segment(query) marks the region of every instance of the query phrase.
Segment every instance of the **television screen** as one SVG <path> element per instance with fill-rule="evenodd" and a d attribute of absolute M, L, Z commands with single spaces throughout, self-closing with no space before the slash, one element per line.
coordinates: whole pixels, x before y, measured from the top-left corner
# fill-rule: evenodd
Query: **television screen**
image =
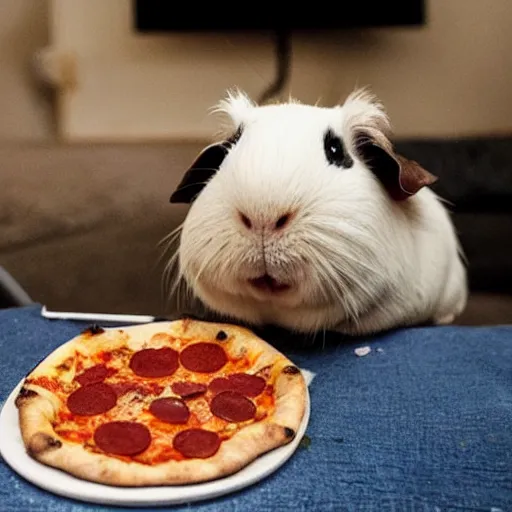
<path fill-rule="evenodd" d="M 202 7 L 194 2 L 171 2 L 167 0 L 133 0 L 134 25 L 137 32 L 202 31 L 228 31 L 277 30 L 281 29 L 301 31 L 333 30 L 346 28 L 421 25 L 425 24 L 425 11 L 424 0 L 370 0 L 332 3 L 330 8 L 327 4 L 309 4 L 297 2 L 292 5 L 283 6 L 276 3 L 255 2 L 249 5 L 245 3 L 219 4 L 215 2 L 203 3 Z"/>

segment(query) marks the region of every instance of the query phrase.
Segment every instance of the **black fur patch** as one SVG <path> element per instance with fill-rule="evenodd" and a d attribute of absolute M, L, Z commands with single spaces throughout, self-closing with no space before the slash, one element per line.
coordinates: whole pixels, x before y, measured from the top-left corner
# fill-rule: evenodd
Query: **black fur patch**
<path fill-rule="evenodd" d="M 202 151 L 185 174 L 170 198 L 170 203 L 182 203 L 189 204 L 193 202 L 204 188 L 208 182 L 218 171 L 229 151 L 239 140 L 244 129 L 240 126 L 237 131 L 228 139 L 220 143 L 209 146 Z"/>

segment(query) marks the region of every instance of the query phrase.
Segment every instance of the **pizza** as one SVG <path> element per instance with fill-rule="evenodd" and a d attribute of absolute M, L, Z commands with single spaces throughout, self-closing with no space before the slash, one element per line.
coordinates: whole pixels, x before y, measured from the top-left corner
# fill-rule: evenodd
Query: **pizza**
<path fill-rule="evenodd" d="M 305 412 L 307 389 L 302 372 L 287 357 L 250 331 L 234 325 L 183 319 L 117 328 L 90 327 L 51 353 L 28 374 L 16 399 L 21 435 L 28 454 L 42 463 L 57 468 L 82 479 L 115 486 L 144 486 L 198 483 L 235 473 L 262 454 L 290 442 L 295 436 Z"/>

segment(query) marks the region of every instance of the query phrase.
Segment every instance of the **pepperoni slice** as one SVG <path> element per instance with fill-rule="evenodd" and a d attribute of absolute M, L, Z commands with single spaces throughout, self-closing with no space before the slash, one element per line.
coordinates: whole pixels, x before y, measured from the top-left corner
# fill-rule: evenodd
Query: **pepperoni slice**
<path fill-rule="evenodd" d="M 223 391 L 232 390 L 231 382 L 227 379 L 229 378 L 219 377 L 221 378 L 216 378 L 211 381 L 208 387 L 208 388 L 212 393 L 217 394 L 223 392 Z"/>
<path fill-rule="evenodd" d="M 261 377 L 244 373 L 237 373 L 229 376 L 229 380 L 233 390 L 238 392 L 248 397 L 255 397 L 261 394 L 265 388 L 267 382 Z"/>
<path fill-rule="evenodd" d="M 256 411 L 256 407 L 253 402 L 238 392 L 228 390 L 216 395 L 212 400 L 210 408 L 212 413 L 219 418 L 232 422 L 242 422 L 254 418 Z"/>
<path fill-rule="evenodd" d="M 149 446 L 151 442 L 151 435 L 149 429 L 140 423 L 125 421 L 114 421 L 102 425 L 97 428 L 94 434 L 94 440 L 97 446 L 106 453 L 118 455 L 131 456 L 139 454 L 146 450 Z"/>
<path fill-rule="evenodd" d="M 178 359 L 178 352 L 170 348 L 162 348 L 160 349 L 144 349 L 135 353 L 132 357 L 129 365 L 133 372 L 139 376 L 153 378 L 163 377 L 172 375 L 177 369 L 179 365 Z"/>
<path fill-rule="evenodd" d="M 190 382 L 182 381 L 184 382 L 174 382 L 171 386 L 172 391 L 183 398 L 190 398 L 195 397 L 202 394 L 206 392 L 207 388 L 205 384 Z"/>
<path fill-rule="evenodd" d="M 70 395 L 67 400 L 67 405 L 70 411 L 75 415 L 90 416 L 101 414 L 106 412 L 114 407 L 117 401 L 117 395 L 113 388 L 107 384 L 100 382 L 87 385 L 79 388 Z"/>
<path fill-rule="evenodd" d="M 265 388 L 266 382 L 264 379 L 258 376 L 244 373 L 231 374 L 226 378 L 217 378 L 212 380 L 209 386 L 210 391 L 215 394 L 217 394 L 228 390 L 235 391 L 247 397 L 255 397 L 261 394 Z"/>
<path fill-rule="evenodd" d="M 186 404 L 180 399 L 172 397 L 167 397 L 154 400 L 151 404 L 149 409 L 152 414 L 163 422 L 175 424 L 183 424 L 188 421 L 190 414 L 189 410 Z"/>
<path fill-rule="evenodd" d="M 210 457 L 216 453 L 220 446 L 220 439 L 217 433 L 197 428 L 185 430 L 179 433 L 174 437 L 173 444 L 174 449 L 175 449 L 187 458 L 206 458 Z"/>
<path fill-rule="evenodd" d="M 216 344 L 204 342 L 200 342 L 188 346 L 180 353 L 180 360 L 183 366 L 189 370 L 201 373 L 212 373 L 221 369 L 227 362 L 227 357 L 223 348 Z"/>
<path fill-rule="evenodd" d="M 111 384 L 116 393 L 118 397 L 119 397 L 129 392 L 137 390 L 140 388 L 139 384 L 138 384 L 134 382 L 121 382 L 117 383 Z"/>
<path fill-rule="evenodd" d="M 106 367 L 104 364 L 98 364 L 86 370 L 81 374 L 76 377 L 75 379 L 79 384 L 83 386 L 94 383 L 98 382 L 102 382 L 109 376 L 116 372 L 115 371 Z"/>

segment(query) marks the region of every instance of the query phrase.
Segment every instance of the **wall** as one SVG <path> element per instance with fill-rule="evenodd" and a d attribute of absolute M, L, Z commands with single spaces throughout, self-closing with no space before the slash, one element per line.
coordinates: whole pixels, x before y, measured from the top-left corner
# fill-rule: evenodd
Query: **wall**
<path fill-rule="evenodd" d="M 346 91 L 354 80 L 372 85 L 389 109 L 396 132 L 401 135 L 452 136 L 486 133 L 512 133 L 512 32 L 509 27 L 512 17 L 512 3 L 508 0 L 429 0 L 429 25 L 423 30 L 383 31 L 365 46 L 349 48 L 345 55 L 342 45 L 335 48 L 332 62 L 343 62 L 335 74 L 331 99 L 335 99 L 336 88 Z"/>
<path fill-rule="evenodd" d="M 52 139 L 54 133 L 51 103 L 51 96 L 34 78 L 31 68 L 31 59 L 36 50 L 46 45 L 48 40 L 48 29 L 47 4 L 45 0 L 1 0 L 0 7 L 0 142 L 27 141 L 39 141 Z"/>
<path fill-rule="evenodd" d="M 229 86 L 239 85 L 256 98 L 272 79 L 275 65 L 272 42 L 268 36 L 135 36 L 131 31 L 130 0 L 51 0 L 51 45 L 65 72 L 57 109 L 61 136 L 68 140 L 127 140 L 210 137 L 217 127 L 207 112 Z M 429 0 L 428 5 L 428 25 L 423 28 L 398 28 L 361 31 L 329 36 L 295 37 L 291 93 L 302 101 L 332 105 L 357 85 L 370 85 L 386 104 L 398 136 L 456 136 L 512 132 L 512 67 L 510 63 L 512 2 L 508 0 Z M 0 140 L 47 140 L 53 137 L 52 115 L 47 94 L 42 96 L 29 73 L 28 63 L 34 50 L 46 43 L 44 0 L 3 0 L 0 19 L 0 96 L 4 115 L 0 123 Z"/>

